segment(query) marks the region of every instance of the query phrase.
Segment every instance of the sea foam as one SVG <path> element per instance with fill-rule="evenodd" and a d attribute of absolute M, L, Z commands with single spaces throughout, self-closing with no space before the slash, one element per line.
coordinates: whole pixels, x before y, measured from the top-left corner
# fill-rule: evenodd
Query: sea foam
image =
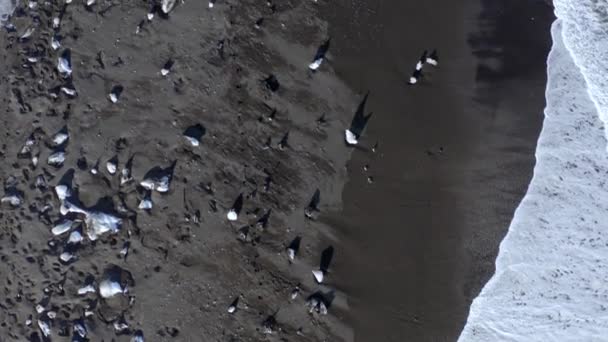
<path fill-rule="evenodd" d="M 605 2 L 588 0 L 555 0 L 557 18 L 552 27 L 553 46 L 548 59 L 548 82 L 546 92 L 547 104 L 544 123 L 537 147 L 534 175 L 526 194 L 516 211 L 506 236 L 502 242 L 496 262 L 496 272 L 471 305 L 469 316 L 459 341 L 606 341 L 608 337 L 608 222 L 608 161 L 605 124 L 608 120 L 608 6 Z"/>

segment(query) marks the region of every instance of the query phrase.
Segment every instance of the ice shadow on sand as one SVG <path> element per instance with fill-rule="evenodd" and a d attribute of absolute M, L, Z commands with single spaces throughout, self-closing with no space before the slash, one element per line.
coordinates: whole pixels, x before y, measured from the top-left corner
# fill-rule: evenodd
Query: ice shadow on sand
<path fill-rule="evenodd" d="M 361 136 L 363 132 L 368 123 L 369 119 L 372 117 L 373 113 L 365 114 L 365 109 L 368 98 L 370 93 L 368 91 L 362 100 L 359 104 L 350 125 L 349 129 L 357 138 Z"/>

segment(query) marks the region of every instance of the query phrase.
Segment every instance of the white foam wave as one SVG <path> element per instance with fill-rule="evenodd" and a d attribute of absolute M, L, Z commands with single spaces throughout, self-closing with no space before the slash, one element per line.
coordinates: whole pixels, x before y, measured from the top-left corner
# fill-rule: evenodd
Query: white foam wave
<path fill-rule="evenodd" d="M 13 0 L 0 0 L 0 23 L 6 21 L 13 12 L 15 7 L 13 3 Z"/>
<path fill-rule="evenodd" d="M 605 78 L 608 67 L 608 37 L 597 20 L 604 15 L 608 5 L 585 6 L 592 0 L 578 0 L 572 5 L 562 0 L 555 0 L 558 19 L 552 26 L 553 45 L 548 61 L 547 105 L 543 127 L 537 146 L 534 175 L 526 194 L 516 211 L 507 235 L 501 244 L 496 264 L 496 272 L 472 304 L 466 325 L 460 337 L 460 342 L 487 341 L 608 341 L 608 239 L 606 221 L 608 210 L 608 160 L 604 123 L 608 122 L 608 85 Z M 581 14 L 575 19 L 569 11 L 579 11 L 581 7 L 601 11 L 594 14 Z M 591 58 L 606 60 L 587 60 Z"/>

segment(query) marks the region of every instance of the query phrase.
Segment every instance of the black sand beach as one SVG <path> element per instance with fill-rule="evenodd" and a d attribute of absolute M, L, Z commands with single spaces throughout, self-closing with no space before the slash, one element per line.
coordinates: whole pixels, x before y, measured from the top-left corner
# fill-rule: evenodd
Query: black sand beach
<path fill-rule="evenodd" d="M 0 34 L 2 71 L 2 111 L 0 172 L 4 188 L 0 219 L 0 286 L 3 292 L 0 307 L 0 341 L 135 341 L 141 333 L 149 341 L 325 341 L 352 340 L 352 333 L 345 323 L 346 297 L 329 273 L 320 285 L 314 281 L 312 270 L 334 268 L 328 259 L 334 249 L 330 229 L 317 221 L 318 213 L 338 206 L 346 175 L 345 166 L 351 151 L 344 143 L 344 132 L 359 101 L 328 65 L 314 74 L 307 67 L 328 35 L 326 23 L 316 17 L 314 2 L 218 1 L 212 10 L 205 1 L 181 1 L 165 16 L 157 7 L 149 17 L 151 1 L 95 1 L 88 7 L 82 1 L 21 4 L 5 30 Z M 71 54 L 71 75 L 58 59 L 66 55 Z M 65 156 L 63 163 L 53 164 L 52 156 Z M 293 247 L 295 259 L 290 261 L 286 248 Z M 61 47 L 53 50 L 53 37 L 60 41 Z M 92 234 L 111 225 L 114 231 Z M 58 230 L 69 218 L 68 231 Z M 238 219 L 229 222 L 231 208 Z M 194 144 L 184 136 L 196 137 Z"/>
<path fill-rule="evenodd" d="M 72 1 L 22 3 L 0 37 L 2 119 L 0 130 L 0 175 L 4 188 L 0 210 L 0 341 L 132 341 L 142 334 L 147 341 L 455 341 L 466 318 L 469 303 L 492 273 L 498 245 L 531 176 L 535 143 L 541 125 L 551 12 L 545 2 L 520 0 L 496 7 L 474 1 L 338 1 L 217 1 L 211 10 L 206 1 L 179 1 L 167 16 L 155 9 L 154 18 L 147 17 L 152 1 Z M 357 148 L 346 147 L 343 135 L 366 92 L 370 93 L 364 112 L 374 112 Z M 423 49 L 439 48 L 440 67 L 425 67 L 425 78 L 415 88 L 404 85 Z M 327 59 L 315 74 L 306 67 L 326 39 L 332 38 Z M 99 215 L 121 220 L 120 229 L 95 235 Z M 72 75 L 58 73 L 58 56 L 71 54 Z M 110 297 L 100 285 L 120 278 Z M 315 282 L 311 270 L 326 270 L 322 285 Z M 194 144 L 183 136 L 194 130 L 203 136 Z M 52 229 L 72 219 L 67 232 L 53 233 Z M 65 155 L 63 165 L 51 165 L 50 156 Z M 239 212 L 236 221 L 227 220 L 231 208 Z M 112 102 L 108 94 L 117 88 L 123 91 Z M 295 248 L 295 260 L 289 260 L 287 247 Z M 140 208 L 147 198 L 154 204 L 151 209 Z M 116 174 L 105 165 L 116 160 Z M 52 49 L 54 35 L 62 46 Z M 377 153 L 369 150 L 378 141 Z"/>
<path fill-rule="evenodd" d="M 494 271 L 494 261 L 515 209 L 524 194 L 532 174 L 535 148 L 543 117 L 546 61 L 551 42 L 549 29 L 553 18 L 552 10 L 546 1 L 438 1 L 392 1 L 338 2 L 323 8 L 334 43 L 335 68 L 339 76 L 361 94 L 370 91 L 367 111 L 374 112 L 361 143 L 369 148 L 379 142 L 377 153 L 362 149 L 357 150 L 348 165 L 349 181 L 343 193 L 344 209 L 325 219 L 338 230 L 344 251 L 335 268 L 341 284 L 348 295 L 356 341 L 455 341 L 465 323 L 470 303 Z M 440 66 L 436 69 L 425 67 L 426 76 L 419 85 L 408 87 L 405 82 L 422 50 L 439 48 Z M 372 175 L 375 182 L 368 184 L 367 175 Z"/>

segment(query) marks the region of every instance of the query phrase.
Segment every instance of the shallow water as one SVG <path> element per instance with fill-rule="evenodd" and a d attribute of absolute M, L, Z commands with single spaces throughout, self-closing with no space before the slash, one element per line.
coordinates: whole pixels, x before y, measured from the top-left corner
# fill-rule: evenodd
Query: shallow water
<path fill-rule="evenodd" d="M 604 56 L 608 54 L 607 36 L 601 23 L 605 21 L 608 8 L 605 4 L 590 5 L 588 1 L 573 3 L 559 0 L 555 2 L 558 19 L 552 26 L 553 47 L 548 59 L 548 81 L 546 93 L 547 104 L 544 123 L 537 147 L 534 176 L 527 193 L 516 212 L 507 235 L 501 244 L 495 274 L 472 304 L 468 321 L 459 341 L 603 341 L 608 333 L 608 292 L 603 285 L 608 281 L 608 270 L 604 262 L 608 254 L 608 248 L 603 221 L 607 207 L 608 187 L 604 179 L 608 171 L 608 163 L 604 124 L 608 106 L 608 95 L 604 70 L 608 69 Z"/>

